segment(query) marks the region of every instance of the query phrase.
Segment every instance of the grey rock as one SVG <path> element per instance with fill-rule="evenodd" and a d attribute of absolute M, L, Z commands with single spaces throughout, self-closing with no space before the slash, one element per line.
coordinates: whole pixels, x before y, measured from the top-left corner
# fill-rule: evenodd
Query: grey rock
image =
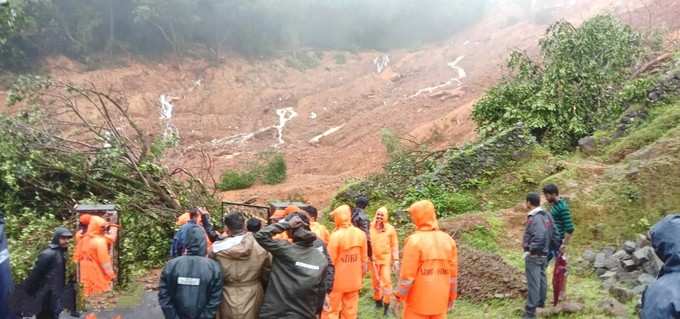
<path fill-rule="evenodd" d="M 611 246 L 606 246 L 608 247 L 603 248 L 601 252 L 605 254 L 605 257 L 609 257 L 613 255 L 616 250 L 615 248 Z"/>
<path fill-rule="evenodd" d="M 601 279 L 605 280 L 611 278 L 615 278 L 617 276 L 617 272 L 613 271 L 606 271 L 605 273 L 599 276 Z"/>
<path fill-rule="evenodd" d="M 605 253 L 601 252 L 596 254 L 593 265 L 596 268 L 603 268 L 605 267 L 606 255 Z"/>
<path fill-rule="evenodd" d="M 637 245 L 642 248 L 643 247 L 645 247 L 650 246 L 650 242 L 646 235 L 642 234 L 639 234 L 638 237 L 637 241 Z"/>
<path fill-rule="evenodd" d="M 623 318 L 627 317 L 627 309 L 623 304 L 616 300 L 612 298 L 607 298 L 598 304 L 598 307 L 604 312 L 609 315 L 618 318 Z"/>
<path fill-rule="evenodd" d="M 636 263 L 641 264 L 648 262 L 653 255 L 654 255 L 654 251 L 651 247 L 647 246 L 647 247 L 640 248 L 636 250 L 633 254 L 633 259 Z"/>
<path fill-rule="evenodd" d="M 631 291 L 636 295 L 642 295 L 642 294 L 645 290 L 647 287 L 647 285 L 642 285 L 642 284 L 634 287 Z"/>
<path fill-rule="evenodd" d="M 655 277 L 658 276 L 658 275 L 664 264 L 663 263 L 658 257 L 654 254 L 647 263 L 644 264 L 643 267 L 644 272 L 651 275 Z"/>
<path fill-rule="evenodd" d="M 607 271 L 607 269 L 605 268 L 596 268 L 596 270 L 595 271 L 598 276 L 600 276 L 606 273 Z"/>
<path fill-rule="evenodd" d="M 633 241 L 625 241 L 623 246 L 623 250 L 627 253 L 629 254 L 633 254 L 638 247 L 637 243 Z"/>
<path fill-rule="evenodd" d="M 616 277 L 620 283 L 629 285 L 631 286 L 636 284 L 637 282 L 638 277 L 642 274 L 642 272 L 638 270 L 637 270 L 629 272 L 627 271 L 622 271 L 617 273 L 617 277 Z"/>
<path fill-rule="evenodd" d="M 607 279 L 603 281 L 602 286 L 604 289 L 608 291 L 611 288 L 617 284 L 617 279 L 614 277 L 610 277 L 612 278 L 607 278 Z"/>
<path fill-rule="evenodd" d="M 586 249 L 583 253 L 582 257 L 585 262 L 586 260 L 589 264 L 594 262 L 597 254 L 591 249 Z"/>
<path fill-rule="evenodd" d="M 632 271 L 636 269 L 637 269 L 639 264 L 634 261 L 635 260 L 629 259 L 625 259 L 627 260 L 623 260 L 622 263 L 623 266 L 626 271 Z"/>
<path fill-rule="evenodd" d="M 585 137 L 578 140 L 578 144 L 579 148 L 583 153 L 588 154 L 592 154 L 595 152 L 596 148 L 596 139 L 592 136 L 587 136 L 589 137 Z"/>
<path fill-rule="evenodd" d="M 620 250 L 613 254 L 613 258 L 614 257 L 621 261 L 628 258 L 629 257 L 629 253 L 626 252 L 628 251 Z"/>
<path fill-rule="evenodd" d="M 655 281 L 656 279 L 656 277 L 647 273 L 643 273 L 638 276 L 637 281 L 640 285 L 648 285 Z"/>
<path fill-rule="evenodd" d="M 609 289 L 609 294 L 617 300 L 622 303 L 626 303 L 632 300 L 635 296 L 635 295 L 632 290 L 629 289 L 625 287 L 619 285 L 615 285 Z"/>
<path fill-rule="evenodd" d="M 621 261 L 613 255 L 611 255 L 605 259 L 605 268 L 609 269 L 610 270 L 616 270 L 621 268 Z"/>

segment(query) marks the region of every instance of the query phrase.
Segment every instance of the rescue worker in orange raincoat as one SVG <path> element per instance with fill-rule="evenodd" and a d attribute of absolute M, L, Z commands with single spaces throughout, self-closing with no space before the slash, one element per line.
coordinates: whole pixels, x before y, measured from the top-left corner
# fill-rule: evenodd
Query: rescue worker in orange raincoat
<path fill-rule="evenodd" d="M 388 221 L 388 211 L 386 207 L 382 207 L 377 210 L 373 221 L 370 226 L 370 233 L 373 257 L 372 262 L 371 273 L 373 293 L 373 298 L 376 304 L 376 308 L 383 308 L 383 314 L 387 315 L 391 299 L 392 293 L 391 267 L 397 270 L 399 266 L 399 257 L 398 238 L 396 230 Z"/>
<path fill-rule="evenodd" d="M 109 246 L 109 241 L 105 235 L 105 230 L 107 223 L 103 218 L 96 216 L 91 216 L 87 230 L 81 241 L 79 260 L 80 280 L 83 286 L 85 296 L 89 296 L 111 290 L 112 286 L 112 282 L 116 277 L 113 267 Z"/>
<path fill-rule="evenodd" d="M 285 218 L 289 215 L 290 211 L 293 210 L 290 206 L 283 210 L 277 210 L 271 215 L 270 220 L 271 224 L 272 224 L 276 223 Z M 287 234 L 287 232 L 283 232 L 274 236 L 273 239 L 278 240 L 283 240 L 291 242 L 293 241 L 290 238 Z"/>
<path fill-rule="evenodd" d="M 332 290 L 329 296 L 329 308 L 324 314 L 324 318 L 335 319 L 352 319 L 357 318 L 358 312 L 359 292 L 362 286 L 363 279 L 368 267 L 367 241 L 365 233 L 351 224 L 351 208 L 347 205 L 342 205 L 334 210 L 331 214 L 334 219 L 336 227 L 329 239 L 328 250 L 332 263 L 335 267 L 335 278 Z"/>
<path fill-rule="evenodd" d="M 75 247 L 73 255 L 73 259 L 77 264 L 80 260 L 82 247 L 82 242 L 81 240 L 85 235 L 87 231 L 92 215 L 88 214 L 81 214 L 79 218 L 79 229 L 76 233 L 74 238 L 75 240 Z M 113 224 L 109 224 L 111 231 L 105 231 L 104 235 L 107 240 L 109 250 L 117 240 L 118 225 Z"/>
<path fill-rule="evenodd" d="M 311 221 L 310 226 L 311 231 L 327 246 L 330 238 L 330 234 L 326 227 L 317 221 L 318 217 L 318 211 L 315 207 L 311 206 L 306 206 L 302 209 L 309 215 Z"/>
<path fill-rule="evenodd" d="M 438 230 L 435 209 L 431 201 L 425 200 L 412 204 L 409 209 L 410 217 L 416 228 L 415 232 L 406 239 L 402 253 L 402 260 L 397 297 L 405 303 L 403 318 L 408 319 L 426 318 L 433 319 L 446 318 L 447 311 L 452 309 L 457 298 L 457 280 L 458 272 L 456 243 L 447 233 Z"/>

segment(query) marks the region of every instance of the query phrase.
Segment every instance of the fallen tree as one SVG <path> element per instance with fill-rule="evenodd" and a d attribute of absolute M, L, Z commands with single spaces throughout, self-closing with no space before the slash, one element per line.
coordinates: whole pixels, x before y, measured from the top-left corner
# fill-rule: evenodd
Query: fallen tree
<path fill-rule="evenodd" d="M 84 201 L 117 203 L 124 227 L 121 236 L 121 278 L 126 279 L 130 271 L 143 267 L 157 266 L 165 260 L 174 225 L 175 216 L 185 208 L 197 206 L 217 208 L 212 191 L 190 172 L 182 168 L 169 169 L 162 164 L 163 153 L 178 142 L 173 136 L 150 135 L 129 116 L 127 99 L 113 90 L 103 91 L 90 84 L 81 85 L 33 77 L 24 78 L 15 85 L 8 98 L 9 106 L 17 110 L 14 115 L 0 117 L 0 205 L 7 214 L 8 230 L 15 279 L 24 278 L 41 246 L 46 243 L 53 227 L 58 224 L 75 225 L 76 221 L 71 209 L 76 203 Z"/>

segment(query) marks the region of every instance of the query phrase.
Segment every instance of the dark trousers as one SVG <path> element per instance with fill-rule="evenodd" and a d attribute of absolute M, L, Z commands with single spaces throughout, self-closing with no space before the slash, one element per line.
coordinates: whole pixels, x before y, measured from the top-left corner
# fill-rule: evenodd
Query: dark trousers
<path fill-rule="evenodd" d="M 528 255 L 525 260 L 525 269 L 528 288 L 528 297 L 525 310 L 526 310 L 526 317 L 531 317 L 535 316 L 536 308 L 540 307 L 544 307 L 547 293 L 547 281 L 545 272 L 548 263 L 547 256 Z"/>

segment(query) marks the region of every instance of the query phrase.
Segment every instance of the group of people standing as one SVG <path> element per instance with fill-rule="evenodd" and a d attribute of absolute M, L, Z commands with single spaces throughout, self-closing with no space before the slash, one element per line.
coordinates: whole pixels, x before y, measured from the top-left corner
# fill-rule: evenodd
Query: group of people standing
<path fill-rule="evenodd" d="M 318 211 L 309 205 L 301 208 L 293 206 L 274 212 L 268 226 L 258 230 L 248 226 L 255 224 L 238 212 L 224 216 L 224 231 L 208 250 L 206 229 L 196 222 L 198 216 L 181 228 L 176 237 L 181 239 L 182 254 L 169 262 L 163 270 L 160 281 L 159 300 L 166 318 L 328 318 L 358 318 L 359 294 L 365 277 L 370 273 L 375 304 L 386 316 L 394 299 L 404 304 L 403 318 L 445 318 L 457 298 L 457 250 L 455 241 L 447 234 L 439 230 L 434 205 L 429 201 L 419 201 L 410 206 L 409 212 L 416 229 L 405 241 L 401 257 L 396 230 L 389 222 L 389 212 L 384 206 L 376 211 L 374 219 L 370 221 L 365 211 L 369 201 L 364 197 L 357 199 L 354 209 L 347 205 L 339 206 L 330 213 L 336 228 L 331 232 L 317 222 Z M 392 290 L 392 271 L 398 272 L 398 290 Z"/>

